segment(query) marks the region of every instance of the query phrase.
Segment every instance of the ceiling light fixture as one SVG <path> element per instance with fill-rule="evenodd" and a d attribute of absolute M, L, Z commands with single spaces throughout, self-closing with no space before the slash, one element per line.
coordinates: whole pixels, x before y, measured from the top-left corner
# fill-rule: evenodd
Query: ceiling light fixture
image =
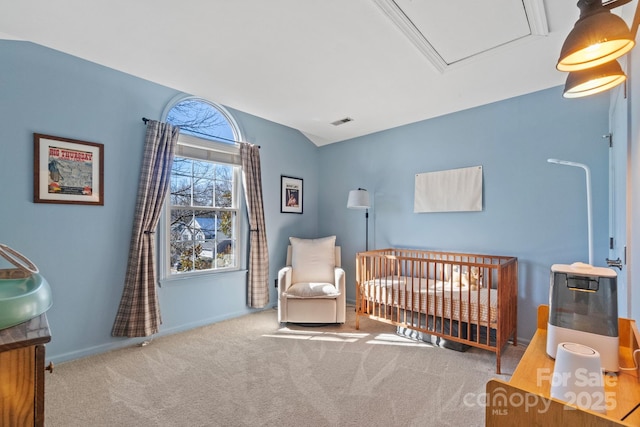
<path fill-rule="evenodd" d="M 616 59 L 629 52 L 634 46 L 640 18 L 639 13 L 640 7 L 636 8 L 633 23 L 630 30 L 623 19 L 611 13 L 611 9 L 618 7 L 630 2 L 632 0 L 614 0 L 604 3 L 600 0 L 579 0 L 577 5 L 580 10 L 580 17 L 564 42 L 556 68 L 561 71 L 569 71 L 563 96 L 567 98 L 576 98 L 599 93 L 612 88 L 626 81 L 626 76 Z"/>
<path fill-rule="evenodd" d="M 564 98 L 574 98 L 586 96 L 604 91 L 614 87 L 624 82 L 627 78 L 617 60 L 615 60 L 589 69 L 571 72 L 567 78 L 564 91 Z"/>
<path fill-rule="evenodd" d="M 560 56 L 556 68 L 560 71 L 575 71 L 590 68 L 613 60 L 629 52 L 635 46 L 635 40 L 625 22 L 621 17 L 611 13 L 610 9 L 629 2 L 631 0 L 619 0 L 603 5 L 601 0 L 579 0 L 577 5 L 580 10 L 580 16 L 573 29 L 567 37 L 562 47 Z"/>

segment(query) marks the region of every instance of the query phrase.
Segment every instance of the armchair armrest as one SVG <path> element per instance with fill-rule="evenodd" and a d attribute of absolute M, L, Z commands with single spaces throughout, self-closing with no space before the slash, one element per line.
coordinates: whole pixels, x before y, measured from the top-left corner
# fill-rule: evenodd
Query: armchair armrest
<path fill-rule="evenodd" d="M 345 271 L 340 267 L 336 267 L 334 271 L 335 273 L 335 285 L 340 293 L 336 300 L 336 323 L 345 323 L 346 319 L 346 286 Z"/>
<path fill-rule="evenodd" d="M 292 266 L 285 266 L 279 270 L 278 275 L 278 293 L 281 294 L 285 292 L 291 285 L 292 271 Z"/>
<path fill-rule="evenodd" d="M 340 294 L 345 295 L 346 293 L 346 287 L 345 270 L 340 267 L 336 267 L 334 270 L 335 279 L 334 283 L 337 289 L 340 293 Z"/>

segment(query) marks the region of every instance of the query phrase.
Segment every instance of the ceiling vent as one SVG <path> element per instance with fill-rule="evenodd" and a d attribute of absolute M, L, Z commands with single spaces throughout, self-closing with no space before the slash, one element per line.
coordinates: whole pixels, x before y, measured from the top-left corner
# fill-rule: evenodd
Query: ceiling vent
<path fill-rule="evenodd" d="M 339 126 L 349 122 L 353 121 L 353 119 L 349 117 L 346 117 L 344 118 L 330 123 L 335 126 Z"/>

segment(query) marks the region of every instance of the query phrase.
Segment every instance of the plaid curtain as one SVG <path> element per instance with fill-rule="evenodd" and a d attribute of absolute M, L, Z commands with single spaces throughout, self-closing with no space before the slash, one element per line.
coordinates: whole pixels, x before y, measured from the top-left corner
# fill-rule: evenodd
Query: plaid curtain
<path fill-rule="evenodd" d="M 259 147 L 248 143 L 240 143 L 240 149 L 242 164 L 243 183 L 249 218 L 250 236 L 249 269 L 248 280 L 247 305 L 252 308 L 260 308 L 266 306 L 269 301 L 269 262 L 263 204 Z"/>
<path fill-rule="evenodd" d="M 128 263 L 125 279 L 124 289 L 112 331 L 112 336 L 133 337 L 140 337 L 152 335 L 158 332 L 161 319 L 156 290 L 155 245 L 155 233 L 165 197 L 168 191 L 175 148 L 179 133 L 179 127 L 150 120 L 147 124 L 143 162 L 138 190 Z"/>

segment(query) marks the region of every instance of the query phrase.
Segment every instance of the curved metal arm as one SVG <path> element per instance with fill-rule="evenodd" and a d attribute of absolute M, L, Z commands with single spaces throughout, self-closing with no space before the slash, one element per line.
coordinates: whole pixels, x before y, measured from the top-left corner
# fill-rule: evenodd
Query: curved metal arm
<path fill-rule="evenodd" d="M 587 207 L 588 236 L 589 264 L 593 266 L 593 251 L 592 228 L 592 214 L 591 185 L 590 170 L 588 166 L 584 164 L 575 162 L 551 158 L 547 160 L 550 164 L 551 163 L 568 166 L 579 167 L 585 170 L 586 176 Z"/>

